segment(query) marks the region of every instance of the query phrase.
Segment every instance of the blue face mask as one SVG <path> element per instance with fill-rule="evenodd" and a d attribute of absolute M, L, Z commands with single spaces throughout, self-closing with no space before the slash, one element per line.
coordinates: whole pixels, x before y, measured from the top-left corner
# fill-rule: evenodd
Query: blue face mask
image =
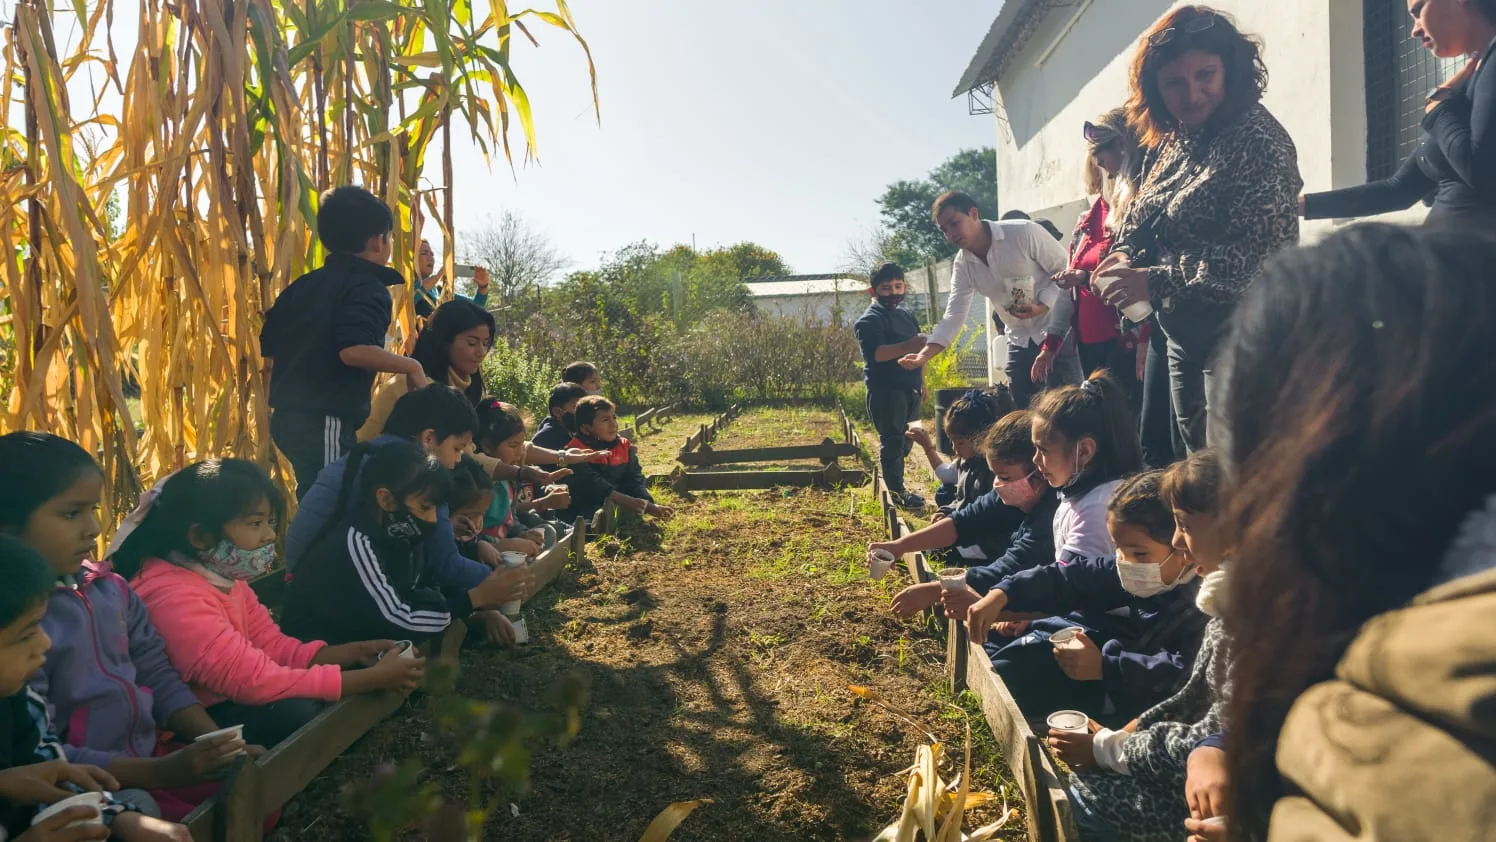
<path fill-rule="evenodd" d="M 225 537 L 214 547 L 199 554 L 200 559 L 206 569 L 225 578 L 241 581 L 247 581 L 263 575 L 273 566 L 275 559 L 275 547 L 273 543 L 254 549 L 243 549 Z"/>

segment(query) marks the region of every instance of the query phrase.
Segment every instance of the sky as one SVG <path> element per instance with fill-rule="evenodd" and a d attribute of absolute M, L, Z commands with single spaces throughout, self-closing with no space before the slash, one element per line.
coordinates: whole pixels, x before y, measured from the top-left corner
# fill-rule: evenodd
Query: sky
<path fill-rule="evenodd" d="M 965 97 L 949 97 L 1001 6 L 1001 0 L 571 0 L 570 6 L 596 63 L 601 122 L 592 111 L 584 54 L 571 36 L 542 24 L 530 25 L 540 49 L 516 42 L 514 68 L 534 107 L 539 161 L 525 165 L 518 154 L 513 173 L 500 157 L 488 168 L 478 148 L 454 130 L 457 233 L 510 210 L 550 238 L 574 269 L 594 268 L 606 254 L 635 241 L 695 244 L 702 249 L 749 240 L 779 252 L 797 274 L 840 270 L 848 241 L 878 224 L 877 196 L 890 181 L 920 177 L 961 148 L 994 145 L 993 118 L 968 115 Z"/>

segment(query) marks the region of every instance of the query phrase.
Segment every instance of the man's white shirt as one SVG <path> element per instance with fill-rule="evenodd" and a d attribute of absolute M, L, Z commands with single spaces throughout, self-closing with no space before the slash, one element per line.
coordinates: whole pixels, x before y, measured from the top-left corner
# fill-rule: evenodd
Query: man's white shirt
<path fill-rule="evenodd" d="M 1052 275 L 1068 268 L 1069 257 L 1065 249 L 1041 226 L 1029 220 L 984 221 L 992 235 L 985 263 L 963 250 L 954 258 L 950 295 L 943 317 L 929 335 L 929 342 L 950 348 L 966 323 L 974 292 L 992 300 L 994 311 L 1002 321 L 1010 344 L 1025 348 L 1030 342 L 1041 344 L 1046 332 L 1062 335 L 1068 330 L 1073 308 L 1056 306 L 1062 297 L 1068 301 L 1068 294 L 1050 280 Z M 1050 308 L 1044 315 L 1027 319 L 1017 319 L 1007 310 L 1012 301 L 1012 279 L 1033 278 L 1034 299 Z"/>

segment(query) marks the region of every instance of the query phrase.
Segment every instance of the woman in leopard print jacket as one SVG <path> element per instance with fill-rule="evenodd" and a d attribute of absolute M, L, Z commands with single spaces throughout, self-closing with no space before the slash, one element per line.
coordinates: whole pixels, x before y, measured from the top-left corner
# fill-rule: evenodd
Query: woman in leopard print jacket
<path fill-rule="evenodd" d="M 1260 103 L 1267 77 L 1257 42 L 1239 32 L 1228 17 L 1206 7 L 1184 6 L 1161 19 L 1144 37 L 1132 67 L 1129 119 L 1151 151 L 1143 184 L 1118 233 L 1119 246 L 1097 269 L 1092 282 L 1108 303 L 1123 309 L 1138 302 L 1149 302 L 1167 339 L 1172 404 L 1181 435 L 1191 453 L 1206 446 L 1207 399 L 1214 376 L 1212 359 L 1226 321 L 1267 257 L 1298 240 L 1297 198 L 1302 186 L 1294 145 L 1285 129 Z"/>

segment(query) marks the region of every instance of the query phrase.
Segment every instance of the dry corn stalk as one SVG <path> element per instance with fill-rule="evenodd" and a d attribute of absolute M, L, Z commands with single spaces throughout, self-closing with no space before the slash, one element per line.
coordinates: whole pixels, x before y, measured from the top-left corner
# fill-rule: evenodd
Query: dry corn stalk
<path fill-rule="evenodd" d="M 667 807 L 649 824 L 639 842 L 665 842 L 686 817 L 699 806 L 715 803 L 713 799 L 701 799 L 685 802 L 674 802 Z"/>
<path fill-rule="evenodd" d="M 494 0 L 479 18 L 468 0 L 144 0 L 116 8 L 114 0 L 75 2 L 79 36 L 67 55 L 59 54 L 49 4 L 20 0 L 5 35 L 0 108 L 26 117 L 22 126 L 0 125 L 0 331 L 0 431 L 41 428 L 72 438 L 102 458 L 109 483 L 104 522 L 132 504 L 138 488 L 186 462 L 211 455 L 233 455 L 272 463 L 257 335 L 263 312 L 290 280 L 321 262 L 312 229 L 318 193 L 337 183 L 360 183 L 378 192 L 397 213 L 396 266 L 413 275 L 417 212 L 427 150 L 439 131 L 464 133 L 487 155 L 496 148 L 512 161 L 509 129 L 517 121 L 528 158 L 536 150 L 530 103 L 509 66 L 510 39 L 537 20 L 581 39 L 565 0 L 554 0 L 554 11 L 516 10 Z M 85 67 L 114 97 L 71 101 L 67 80 Z M 109 33 L 117 12 L 138 18 L 139 40 L 119 56 Z M 448 152 L 438 224 L 452 231 L 452 179 Z M 411 300 L 408 289 L 396 297 L 397 340 L 412 332 Z M 140 388 L 138 419 L 124 393 L 131 382 Z"/>

